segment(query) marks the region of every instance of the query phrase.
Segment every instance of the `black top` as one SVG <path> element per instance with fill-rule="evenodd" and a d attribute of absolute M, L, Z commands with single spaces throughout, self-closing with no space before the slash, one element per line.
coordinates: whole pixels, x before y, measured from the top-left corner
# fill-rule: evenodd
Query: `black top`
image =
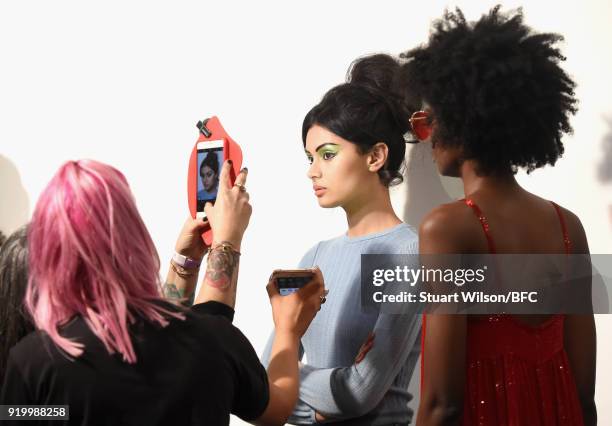
<path fill-rule="evenodd" d="M 84 353 L 73 361 L 56 348 L 46 333 L 37 331 L 28 335 L 10 351 L 5 380 L 0 395 L 0 404 L 31 405 L 69 404 L 70 421 L 39 420 L 36 424 L 61 425 L 228 425 L 230 412 L 247 421 L 260 417 L 267 406 L 269 398 L 267 375 L 249 341 L 232 323 L 234 310 L 216 301 L 192 306 L 185 321 L 174 319 L 165 328 L 142 321 L 131 328 L 132 340 L 137 356 L 136 364 L 123 363 L 120 354 L 109 355 L 101 342 L 91 331 L 81 317 L 76 317 L 62 329 L 62 336 L 75 339 L 85 345 Z M 16 425 L 30 424 L 19 421 Z"/>

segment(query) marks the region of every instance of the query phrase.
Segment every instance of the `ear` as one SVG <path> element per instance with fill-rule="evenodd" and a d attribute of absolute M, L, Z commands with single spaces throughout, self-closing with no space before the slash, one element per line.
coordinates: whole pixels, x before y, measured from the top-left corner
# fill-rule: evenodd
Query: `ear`
<path fill-rule="evenodd" d="M 387 160 L 389 154 L 389 150 L 387 144 L 380 142 L 375 144 L 367 155 L 367 164 L 369 171 L 376 173 L 383 167 Z"/>

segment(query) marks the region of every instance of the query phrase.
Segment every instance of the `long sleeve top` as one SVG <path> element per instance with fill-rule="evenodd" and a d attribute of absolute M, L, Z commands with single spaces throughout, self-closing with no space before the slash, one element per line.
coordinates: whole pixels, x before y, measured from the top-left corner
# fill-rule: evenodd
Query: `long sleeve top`
<path fill-rule="evenodd" d="M 319 412 L 330 421 L 354 425 L 405 425 L 411 422 L 414 411 L 407 405 L 412 398 L 407 389 L 420 352 L 421 317 L 416 308 L 400 315 L 363 311 L 361 304 L 360 263 L 362 254 L 416 254 L 418 250 L 417 232 L 407 224 L 401 224 L 384 231 L 354 238 L 344 235 L 334 239 L 321 242 L 307 252 L 300 263 L 299 268 L 319 267 L 322 271 L 329 296 L 302 339 L 302 351 L 306 356 L 307 362 L 301 366 L 299 400 L 289 421 L 293 424 L 317 424 L 314 412 Z M 358 365 L 353 361 L 370 332 L 375 333 L 374 346 Z M 273 335 L 263 354 L 262 363 L 268 366 Z"/>

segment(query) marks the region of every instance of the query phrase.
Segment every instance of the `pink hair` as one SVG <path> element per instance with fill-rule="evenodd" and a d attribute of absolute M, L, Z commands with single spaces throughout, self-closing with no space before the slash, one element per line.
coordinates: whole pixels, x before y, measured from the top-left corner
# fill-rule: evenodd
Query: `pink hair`
<path fill-rule="evenodd" d="M 29 229 L 30 280 L 26 296 L 26 304 L 38 328 L 45 330 L 56 345 L 70 355 L 76 357 L 83 353 L 83 343 L 60 336 L 59 329 L 75 315 L 82 316 L 91 330 L 103 343 L 110 354 L 117 352 L 122 354 L 124 361 L 136 363 L 136 355 L 129 334 L 129 325 L 139 317 L 166 327 L 169 317 L 185 318 L 181 313 L 164 308 L 159 277 L 160 261 L 151 238 L 139 214 L 127 182 L 122 173 L 110 166 L 92 160 L 70 161 L 61 167 L 42 194 L 36 206 Z"/>

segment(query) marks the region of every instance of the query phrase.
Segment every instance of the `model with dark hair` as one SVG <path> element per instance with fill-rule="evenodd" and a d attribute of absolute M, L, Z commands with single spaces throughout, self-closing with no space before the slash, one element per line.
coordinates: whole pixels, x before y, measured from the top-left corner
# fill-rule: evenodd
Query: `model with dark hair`
<path fill-rule="evenodd" d="M 24 226 L 16 231 L 6 239 L 0 248 L 0 384 L 3 379 L 9 350 L 20 340 L 34 329 L 33 325 L 25 308 L 24 299 L 28 281 L 27 227 Z"/>
<path fill-rule="evenodd" d="M 564 59 L 556 45 L 562 36 L 534 32 L 524 24 L 521 12 L 502 13 L 498 6 L 474 23 L 467 22 L 460 10 L 448 12 L 434 24 L 428 44 L 405 53 L 402 77 L 405 90 L 423 99 L 424 111 L 414 115 L 412 122 L 418 135 L 424 138 L 430 133 L 434 160 L 441 174 L 462 178 L 465 199 L 437 207 L 426 216 L 419 228 L 419 249 L 422 254 L 447 253 L 503 253 L 522 254 L 589 253 L 585 232 L 578 217 L 568 210 L 528 192 L 519 185 L 514 176 L 519 167 L 529 171 L 556 162 L 563 152 L 562 136 L 570 132 L 569 118 L 575 111 L 574 83 L 558 63 Z M 424 327 L 424 359 L 421 400 L 417 420 L 417 425 L 576 425 L 597 423 L 594 397 L 595 375 L 595 331 L 593 315 L 498 315 L 483 317 L 452 315 L 427 315 Z"/>
<path fill-rule="evenodd" d="M 419 354 L 420 316 L 413 312 L 395 315 L 363 311 L 361 304 L 360 263 L 362 254 L 416 253 L 418 244 L 416 230 L 401 221 L 395 213 L 390 200 L 389 187 L 402 181 L 401 171 L 406 147 L 404 135 L 409 129 L 408 117 L 410 110 L 394 92 L 393 87 L 400 63 L 388 55 L 378 54 L 357 60 L 349 70 L 348 82 L 330 89 L 320 102 L 309 111 L 303 122 L 302 141 L 310 166 L 307 173 L 320 206 L 324 208 L 341 207 L 346 215 L 348 229 L 344 235 L 317 244 L 305 254 L 299 266 L 303 268 L 318 266 L 322 271 L 329 294 L 327 302 L 302 339 L 302 348 L 308 362 L 300 367 L 300 399 L 289 422 L 297 424 L 316 424 L 320 421 L 331 422 L 345 421 L 351 425 L 379 425 L 408 424 L 414 412 L 407 405 L 412 398 L 407 389 Z M 365 340 L 367 347 L 360 353 L 360 346 Z M 264 355 L 264 364 L 268 358 L 269 348 Z"/>

